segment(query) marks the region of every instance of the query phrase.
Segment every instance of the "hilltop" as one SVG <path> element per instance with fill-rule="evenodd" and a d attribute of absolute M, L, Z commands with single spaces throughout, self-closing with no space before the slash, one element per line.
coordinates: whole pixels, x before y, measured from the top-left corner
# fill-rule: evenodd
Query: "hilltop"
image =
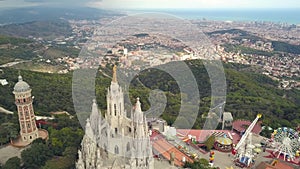
<path fill-rule="evenodd" d="M 16 61 L 20 63 L 15 65 L 12 67 L 19 69 L 19 68 L 23 69 L 36 71 L 43 72 L 56 72 L 60 70 L 64 69 L 63 64 L 56 64 L 48 62 L 47 63 L 47 59 L 54 60 L 61 57 L 69 57 L 73 58 L 78 56 L 79 52 L 79 49 L 73 47 L 60 45 L 47 45 L 41 42 L 34 40 L 24 38 L 16 37 L 9 36 L 0 34 L 0 65 Z"/>
<path fill-rule="evenodd" d="M 36 21 L 54 21 L 62 19 L 64 20 L 68 20 L 75 19 L 73 20 L 90 19 L 98 19 L 102 17 L 107 16 L 116 15 L 116 12 L 100 9 L 85 7 L 55 7 L 39 6 L 35 6 L 33 7 L 26 7 L 22 8 L 10 9 L 0 11 L 0 16 L 10 16 L 8 17 L 1 17 L 0 20 L 0 25 L 16 24 L 20 23 L 24 23 Z"/>
<path fill-rule="evenodd" d="M 64 20 L 60 19 L 61 20 L 49 21 L 34 21 L 22 23 L 18 23 L 1 26 L 0 27 L 0 33 L 9 36 L 18 37 L 22 38 L 35 37 L 42 38 L 46 40 L 52 40 L 58 37 L 71 35 L 70 34 L 72 33 L 72 29 L 68 22 Z"/>

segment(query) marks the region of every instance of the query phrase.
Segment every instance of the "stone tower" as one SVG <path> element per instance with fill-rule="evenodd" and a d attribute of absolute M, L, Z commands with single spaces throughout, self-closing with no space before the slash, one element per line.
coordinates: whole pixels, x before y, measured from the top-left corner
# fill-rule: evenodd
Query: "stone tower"
<path fill-rule="evenodd" d="M 23 82 L 22 76 L 18 76 L 18 82 L 15 84 L 13 93 L 15 96 L 15 103 L 17 107 L 18 114 L 20 127 L 20 132 L 21 138 L 23 142 L 31 143 L 34 140 L 39 137 L 38 130 L 37 126 L 36 125 L 35 116 L 32 104 L 31 88 L 30 87 L 24 80 Z"/>

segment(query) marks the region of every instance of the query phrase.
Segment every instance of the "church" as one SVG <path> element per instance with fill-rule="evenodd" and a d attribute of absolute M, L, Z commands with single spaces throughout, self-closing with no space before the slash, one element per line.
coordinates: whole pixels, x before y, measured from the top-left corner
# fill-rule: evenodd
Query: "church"
<path fill-rule="evenodd" d="M 78 160 L 76 163 L 76 169 L 99 169 L 97 168 L 106 169 L 154 169 L 154 162 L 146 118 L 141 109 L 141 104 L 138 97 L 135 104 L 130 112 L 130 117 L 127 116 L 127 113 L 124 107 L 124 94 L 122 89 L 118 84 L 116 72 L 116 66 L 113 67 L 113 76 L 111 84 L 107 92 L 107 112 L 103 118 L 95 100 L 93 100 L 92 108 L 92 112 L 86 123 L 85 130 L 85 134 L 82 141 L 80 150 L 78 150 Z"/>

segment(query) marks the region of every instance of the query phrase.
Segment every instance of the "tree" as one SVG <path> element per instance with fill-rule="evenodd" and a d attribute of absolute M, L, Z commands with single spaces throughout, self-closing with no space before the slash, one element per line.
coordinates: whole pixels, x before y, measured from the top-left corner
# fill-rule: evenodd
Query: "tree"
<path fill-rule="evenodd" d="M 7 135 L 7 131 L 1 126 L 0 127 L 0 145 L 6 144 L 8 141 Z"/>
<path fill-rule="evenodd" d="M 54 122 L 58 123 L 57 124 L 56 128 L 58 129 L 62 129 L 66 127 L 75 128 L 81 127 L 80 126 L 80 124 L 77 118 L 73 117 L 74 118 L 70 118 L 70 116 L 66 115 L 60 115 L 56 116 L 56 118 Z"/>
<path fill-rule="evenodd" d="M 18 125 L 11 122 L 5 122 L 7 123 L 2 123 L 0 126 L 0 145 L 8 143 L 11 139 L 13 139 L 17 138 L 18 134 Z"/>
<path fill-rule="evenodd" d="M 36 144 L 32 144 L 30 148 L 24 150 L 21 154 L 22 160 L 24 163 L 24 167 L 27 169 L 37 169 L 44 165 L 46 161 L 52 157 L 53 155 L 51 150 L 49 149 L 48 145 L 41 143 L 34 143 Z"/>
<path fill-rule="evenodd" d="M 13 123 L 4 123 L 2 124 L 5 130 L 7 131 L 8 135 L 7 137 L 11 140 L 12 139 L 14 139 L 18 137 L 18 125 Z"/>
<path fill-rule="evenodd" d="M 215 141 L 215 137 L 216 136 L 212 135 L 209 137 L 208 138 L 205 142 L 204 144 L 206 145 L 208 151 L 209 149 L 209 151 L 213 148 Z"/>
<path fill-rule="evenodd" d="M 209 161 L 203 158 L 201 158 L 200 160 L 199 158 L 199 163 L 204 165 L 205 166 L 209 166 Z"/>
<path fill-rule="evenodd" d="M 77 155 L 77 148 L 75 147 L 67 147 L 63 153 L 63 156 L 61 157 L 56 157 L 49 160 L 46 163 L 42 168 L 43 169 L 54 169 L 52 168 L 59 169 L 66 169 L 75 168 L 75 163 Z"/>
<path fill-rule="evenodd" d="M 262 136 L 266 137 L 267 138 L 271 138 L 271 134 L 274 132 L 271 130 L 270 131 L 268 126 L 266 126 L 265 129 L 262 130 L 260 134 Z"/>
<path fill-rule="evenodd" d="M 2 168 L 3 169 L 20 169 L 21 161 L 19 157 L 13 157 L 9 159 L 8 158 L 8 162 L 7 160 L 5 164 Z"/>
<path fill-rule="evenodd" d="M 40 144 L 38 143 L 46 144 L 46 140 L 45 140 L 41 138 L 39 138 L 35 139 L 32 143 L 33 144 Z"/>
<path fill-rule="evenodd" d="M 55 157 L 47 161 L 43 167 L 41 168 L 44 169 L 69 169 L 74 168 L 74 166 L 75 162 L 71 159 L 68 157 Z"/>
<path fill-rule="evenodd" d="M 74 157 L 78 156 L 77 155 L 77 148 L 75 147 L 67 147 L 63 153 L 63 156 Z"/>
<path fill-rule="evenodd" d="M 83 130 L 81 129 L 73 129 L 69 127 L 66 127 L 60 130 L 51 129 L 50 132 L 50 140 L 49 138 L 52 147 L 51 148 L 53 151 L 55 155 L 57 155 L 61 156 L 63 152 L 64 152 L 66 147 L 77 147 L 80 145 L 83 135 Z"/>
<path fill-rule="evenodd" d="M 187 162 L 185 163 L 184 168 L 199 169 L 212 169 L 209 165 L 208 161 L 207 160 L 202 158 L 203 159 L 198 160 L 200 161 L 196 161 L 193 163 Z"/>

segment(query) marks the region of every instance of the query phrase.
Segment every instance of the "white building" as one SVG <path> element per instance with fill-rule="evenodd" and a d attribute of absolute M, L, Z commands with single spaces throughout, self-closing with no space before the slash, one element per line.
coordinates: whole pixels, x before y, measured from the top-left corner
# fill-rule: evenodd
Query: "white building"
<path fill-rule="evenodd" d="M 8 83 L 6 79 L 0 79 L 0 84 L 3 86 L 8 85 Z"/>
<path fill-rule="evenodd" d="M 107 93 L 107 112 L 103 119 L 95 101 L 93 101 L 92 112 L 86 123 L 85 134 L 82 141 L 81 148 L 78 152 L 79 158 L 76 164 L 76 169 L 113 169 L 117 168 L 124 169 L 150 169 L 154 168 L 154 163 L 146 118 L 141 109 L 141 104 L 138 97 L 136 103 L 131 112 L 131 116 L 127 117 L 124 107 L 124 97 L 122 89 L 117 82 L 116 71 L 116 67 L 115 65 L 112 81 Z"/>

